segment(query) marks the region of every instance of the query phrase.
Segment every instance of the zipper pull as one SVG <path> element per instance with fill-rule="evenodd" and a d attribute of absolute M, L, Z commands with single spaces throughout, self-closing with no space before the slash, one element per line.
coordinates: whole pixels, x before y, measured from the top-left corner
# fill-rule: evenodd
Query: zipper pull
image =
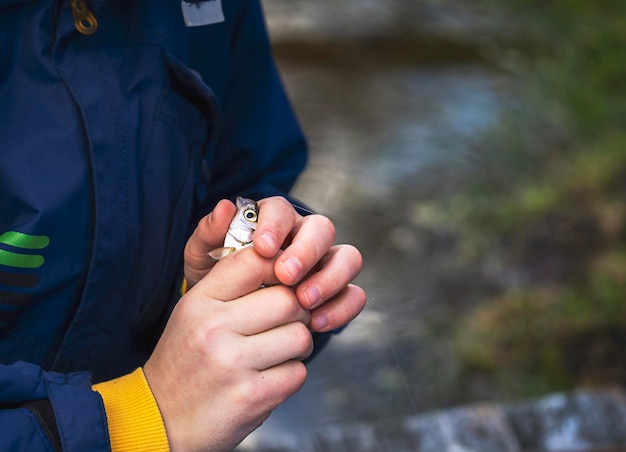
<path fill-rule="evenodd" d="M 86 0 L 70 0 L 74 21 L 75 28 L 81 33 L 87 35 L 95 33 L 98 27 L 98 23 L 95 17 L 87 5 Z"/>

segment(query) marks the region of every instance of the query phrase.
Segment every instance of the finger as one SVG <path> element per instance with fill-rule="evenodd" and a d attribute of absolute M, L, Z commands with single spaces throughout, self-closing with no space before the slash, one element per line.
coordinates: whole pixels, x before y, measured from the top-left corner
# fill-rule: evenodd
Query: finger
<path fill-rule="evenodd" d="M 255 387 L 254 393 L 248 396 L 271 403 L 270 409 L 272 410 L 298 391 L 305 383 L 307 375 L 307 371 L 305 365 L 301 362 L 297 360 L 290 360 L 262 371 L 258 374 L 263 383 Z"/>
<path fill-rule="evenodd" d="M 326 217 L 319 215 L 312 215 L 301 219 L 299 226 L 295 229 L 295 234 L 290 244 L 278 259 L 275 269 L 276 276 L 284 284 L 291 285 L 295 284 L 316 266 L 321 259 L 325 256 L 335 240 L 335 228 L 331 221 Z"/>
<path fill-rule="evenodd" d="M 274 260 L 262 257 L 251 248 L 244 248 L 230 255 L 216 263 L 212 269 L 193 289 L 202 292 L 204 296 L 223 301 L 231 301 L 255 291 L 264 285 L 271 286 L 279 283 L 274 274 Z"/>
<path fill-rule="evenodd" d="M 199 222 L 194 232 L 188 241 L 185 248 L 185 274 L 188 280 L 191 285 L 197 283 L 216 262 L 207 254 L 211 251 L 222 246 L 226 234 L 231 221 L 236 212 L 236 208 L 234 204 L 227 200 L 222 200 L 215 207 L 213 211 Z"/>
<path fill-rule="evenodd" d="M 259 201 L 259 217 L 254 239 L 254 247 L 257 252 L 263 256 L 269 258 L 274 257 L 290 234 L 299 216 L 291 204 L 284 197 L 271 197 Z"/>
<path fill-rule="evenodd" d="M 358 275 L 361 270 L 363 262 L 360 252 L 354 247 L 350 245 L 339 245 L 332 247 L 320 262 L 319 269 L 304 280 L 298 287 L 296 292 L 299 300 L 304 307 L 310 309 L 315 308 L 341 291 Z"/>
<path fill-rule="evenodd" d="M 246 356 L 242 356 L 250 366 L 258 370 L 264 370 L 290 360 L 302 360 L 308 357 L 311 353 L 313 349 L 313 341 L 311 333 L 307 326 L 301 322 L 292 322 L 246 338 L 246 342 L 247 352 Z"/>
<path fill-rule="evenodd" d="M 313 310 L 310 325 L 313 330 L 319 332 L 331 331 L 346 325 L 351 321 L 362 311 L 365 306 L 366 300 L 366 295 L 361 287 L 353 285 L 349 285 L 343 290 L 318 308 Z"/>
<path fill-rule="evenodd" d="M 280 326 L 294 322 L 309 323 L 311 316 L 309 311 L 301 307 L 292 289 L 284 286 L 275 286 L 260 289 L 248 295 L 228 304 L 229 314 L 226 327 L 232 331 L 246 336 L 250 336 L 268 331 Z"/>

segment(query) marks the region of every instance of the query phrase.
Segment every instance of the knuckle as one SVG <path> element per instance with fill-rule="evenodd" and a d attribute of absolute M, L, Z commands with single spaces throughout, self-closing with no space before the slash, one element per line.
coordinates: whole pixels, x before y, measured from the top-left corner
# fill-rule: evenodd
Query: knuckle
<path fill-rule="evenodd" d="M 293 223 L 298 215 L 290 202 L 286 198 L 279 196 L 271 197 L 259 202 L 260 206 L 260 222 L 263 222 L 264 227 L 275 228 L 280 230 L 290 223 L 289 222 Z"/>
<path fill-rule="evenodd" d="M 295 214 L 295 210 L 289 201 L 285 197 L 281 196 L 276 196 L 267 198 L 259 204 L 263 205 L 268 204 L 266 205 L 274 211 L 289 212 L 292 216 Z"/>
<path fill-rule="evenodd" d="M 275 299 L 277 303 L 276 309 L 278 309 L 280 316 L 287 319 L 294 319 L 300 316 L 302 309 L 292 289 L 286 286 L 275 286 L 276 294 Z"/>
<path fill-rule="evenodd" d="M 211 216 L 207 215 L 200 219 L 194 231 L 193 236 L 201 238 L 205 237 L 210 236 L 211 230 L 210 217 Z"/>
<path fill-rule="evenodd" d="M 244 405 L 261 406 L 259 410 L 261 412 L 270 411 L 274 409 L 275 405 L 277 406 L 279 402 L 271 403 L 272 398 L 271 389 L 258 374 L 244 379 L 237 385 L 235 392 L 235 399 L 239 401 L 236 402 Z M 267 406 L 269 400 L 271 406 Z"/>
<path fill-rule="evenodd" d="M 241 379 L 242 365 L 245 357 L 238 348 L 229 346 L 221 340 L 216 340 L 215 335 L 207 340 L 204 344 L 199 344 L 203 349 L 204 354 L 199 355 L 202 357 L 204 368 L 211 368 L 211 379 L 217 383 L 220 387 L 228 387 L 234 385 Z"/>
<path fill-rule="evenodd" d="M 334 223 L 327 217 L 319 214 L 309 215 L 310 216 L 305 217 L 305 221 L 309 222 L 312 229 L 318 232 L 317 236 L 322 236 L 331 243 L 335 242 L 336 236 L 336 229 Z"/>
<path fill-rule="evenodd" d="M 218 327 L 216 324 L 216 320 L 212 318 L 211 320 L 206 320 L 188 333 L 188 347 L 195 350 L 201 350 L 203 354 L 211 354 L 213 358 L 211 359 L 219 358 L 219 348 L 214 346 L 218 341 L 218 334 L 217 336 Z"/>
<path fill-rule="evenodd" d="M 353 278 L 362 270 L 363 264 L 363 257 L 359 250 L 355 247 L 351 245 L 339 245 L 337 253 L 340 257 L 341 260 L 346 264 L 342 266 L 344 272 L 349 279 Z"/>
<path fill-rule="evenodd" d="M 344 250 L 350 259 L 352 261 L 360 267 L 362 267 L 363 263 L 363 257 L 361 253 L 355 246 L 351 245 L 343 245 Z"/>
<path fill-rule="evenodd" d="M 277 208 L 278 206 L 282 209 L 286 210 L 290 210 L 292 209 L 292 205 L 291 204 L 285 197 L 281 196 L 275 196 L 270 198 L 271 201 L 277 204 Z"/>
<path fill-rule="evenodd" d="M 300 322 L 294 323 L 292 335 L 293 335 L 293 342 L 299 356 L 300 355 L 304 355 L 312 348 L 313 344 L 313 339 L 311 333 L 309 329 L 305 324 Z"/>
<path fill-rule="evenodd" d="M 349 289 L 353 292 L 356 304 L 362 309 L 364 308 L 367 302 L 367 295 L 364 289 L 359 286 L 353 285 L 349 285 Z"/>
<path fill-rule="evenodd" d="M 239 265 L 248 270 L 246 271 L 252 271 L 256 270 L 259 264 L 259 260 L 255 254 L 251 252 L 250 248 L 245 248 L 233 254 L 233 260 L 236 260 Z"/>
<path fill-rule="evenodd" d="M 354 319 L 364 308 L 367 301 L 366 293 L 360 286 L 350 285 L 346 289 L 349 302 L 343 303 L 342 308 L 340 322 L 346 323 Z"/>
<path fill-rule="evenodd" d="M 320 257 L 318 256 L 323 253 L 323 251 L 319 245 L 316 241 L 312 239 L 302 240 L 298 245 L 303 249 L 304 253 L 302 253 L 306 256 Z"/>
<path fill-rule="evenodd" d="M 224 375 L 231 375 L 234 365 L 237 361 L 238 357 L 233 350 L 228 350 L 224 347 L 211 347 L 210 353 L 211 355 L 211 360 L 214 365 L 214 369 L 220 369 L 219 374 Z"/>
<path fill-rule="evenodd" d="M 307 376 L 307 368 L 302 362 L 298 361 L 294 361 L 292 364 L 291 375 L 291 379 L 296 389 L 300 387 L 305 383 Z"/>
<path fill-rule="evenodd" d="M 196 230 L 198 233 L 203 234 L 207 232 L 210 228 L 210 215 L 205 215 L 205 216 L 201 218 L 197 225 Z"/>
<path fill-rule="evenodd" d="M 328 217 L 321 215 L 314 215 L 315 220 L 319 223 L 317 227 L 326 230 L 328 234 L 330 234 L 334 242 L 336 235 L 336 229 L 334 224 Z"/>
<path fill-rule="evenodd" d="M 199 308 L 194 292 L 190 292 L 180 299 L 175 305 L 169 320 L 168 323 L 180 324 L 185 324 L 190 322 L 198 316 L 198 308 Z"/>
<path fill-rule="evenodd" d="M 267 259 L 263 258 L 252 249 L 248 247 L 238 251 L 233 254 L 233 261 L 238 267 L 236 268 L 245 268 L 246 273 L 250 275 L 257 275 L 262 277 L 267 276 L 266 274 L 272 267 L 267 265 Z"/>

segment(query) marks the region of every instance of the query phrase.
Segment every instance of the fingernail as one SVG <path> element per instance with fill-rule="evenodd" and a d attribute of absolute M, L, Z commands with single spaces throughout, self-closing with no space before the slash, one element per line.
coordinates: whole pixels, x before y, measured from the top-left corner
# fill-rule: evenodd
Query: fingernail
<path fill-rule="evenodd" d="M 295 282 L 299 279 L 302 271 L 302 266 L 297 258 L 290 258 L 282 263 L 283 268 L 292 281 Z"/>
<path fill-rule="evenodd" d="M 260 239 L 266 248 L 273 251 L 276 250 L 277 246 L 277 240 L 276 236 L 272 233 L 268 232 L 264 232 Z"/>
<path fill-rule="evenodd" d="M 312 320 L 311 321 L 311 327 L 315 330 L 320 332 L 325 330 L 329 325 L 329 321 L 328 316 L 324 314 L 319 314 L 321 315 L 314 316 Z"/>
<path fill-rule="evenodd" d="M 321 292 L 317 286 L 311 286 L 306 288 L 304 292 L 304 297 L 310 309 L 314 309 L 321 300 Z"/>

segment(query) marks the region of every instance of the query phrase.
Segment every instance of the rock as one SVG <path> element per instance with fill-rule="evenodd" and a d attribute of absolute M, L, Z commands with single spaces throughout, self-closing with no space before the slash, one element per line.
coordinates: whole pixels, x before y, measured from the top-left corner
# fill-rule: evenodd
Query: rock
<path fill-rule="evenodd" d="M 239 450 L 297 452 L 386 452 L 491 452 L 562 451 L 615 452 L 626 449 L 626 393 L 620 388 L 607 388 L 598 390 L 548 395 L 539 399 L 507 405 L 475 405 L 393 419 L 386 419 L 349 425 L 330 425 L 307 436 L 288 435 L 266 438 L 254 445 L 241 446 Z"/>

